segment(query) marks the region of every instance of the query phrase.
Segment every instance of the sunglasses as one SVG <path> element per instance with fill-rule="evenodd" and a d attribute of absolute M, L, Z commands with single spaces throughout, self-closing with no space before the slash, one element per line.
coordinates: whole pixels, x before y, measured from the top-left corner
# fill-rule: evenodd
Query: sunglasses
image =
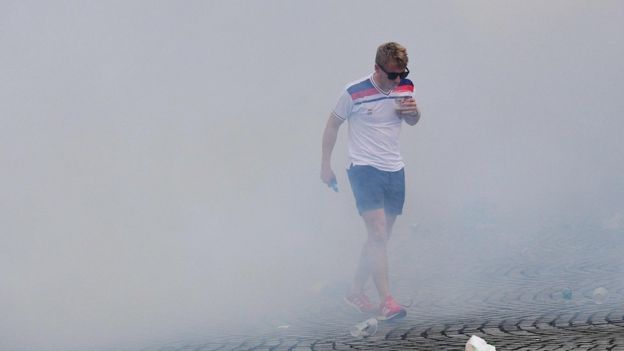
<path fill-rule="evenodd" d="M 394 80 L 398 77 L 400 77 L 402 79 L 406 78 L 410 72 L 408 68 L 406 67 L 404 72 L 399 73 L 393 72 L 389 72 L 385 70 L 381 64 L 377 64 L 378 67 L 386 74 L 388 79 L 390 80 Z"/>

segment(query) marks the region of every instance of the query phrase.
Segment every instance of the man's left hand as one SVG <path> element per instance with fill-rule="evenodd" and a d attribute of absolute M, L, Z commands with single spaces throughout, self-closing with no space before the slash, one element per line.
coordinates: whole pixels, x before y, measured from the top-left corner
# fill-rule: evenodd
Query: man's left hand
<path fill-rule="evenodd" d="M 401 101 L 400 105 L 397 109 L 397 113 L 401 116 L 416 116 L 420 113 L 415 99 L 412 97 L 404 99 L 402 100 Z"/>

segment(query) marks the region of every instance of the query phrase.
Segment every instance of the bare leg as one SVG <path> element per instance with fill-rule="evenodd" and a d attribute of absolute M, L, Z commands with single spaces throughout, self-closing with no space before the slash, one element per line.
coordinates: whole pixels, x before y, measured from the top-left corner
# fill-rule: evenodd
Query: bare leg
<path fill-rule="evenodd" d="M 387 214 L 379 210 L 375 210 L 373 215 L 370 211 L 362 214 L 368 233 L 368 239 L 362 250 L 351 288 L 351 293 L 362 293 L 375 267 L 379 267 L 380 277 L 374 281 L 380 297 L 384 298 L 388 293 L 388 261 L 385 244 L 389 241 L 397 215 Z M 386 229 L 385 235 L 378 230 L 382 227 L 380 215 L 385 215 Z M 386 237 L 381 243 L 375 238 Z M 381 281 L 381 290 L 380 288 L 376 281 Z"/>
<path fill-rule="evenodd" d="M 385 214 L 386 218 L 386 222 L 387 240 L 389 241 L 391 236 L 394 224 L 397 217 L 397 215 L 389 214 L 387 213 Z"/>
<path fill-rule="evenodd" d="M 375 284 L 380 298 L 383 301 L 389 294 L 387 249 L 386 245 L 396 217 L 395 215 L 386 215 L 383 209 L 377 209 L 369 211 L 363 213 L 362 216 L 365 222 L 368 234 L 367 241 L 364 245 L 352 287 L 352 292 L 357 293 L 362 292 L 369 276 L 372 275 Z"/>
<path fill-rule="evenodd" d="M 364 289 L 370 277 L 371 271 L 369 261 L 367 256 L 366 245 L 364 245 L 362 249 L 357 267 L 351 290 L 351 294 L 359 294 L 364 292 Z"/>

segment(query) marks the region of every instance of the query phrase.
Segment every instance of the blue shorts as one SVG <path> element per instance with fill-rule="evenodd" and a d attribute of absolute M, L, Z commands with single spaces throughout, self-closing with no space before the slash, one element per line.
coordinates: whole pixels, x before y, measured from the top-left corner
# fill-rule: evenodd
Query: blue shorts
<path fill-rule="evenodd" d="M 401 215 L 405 198 L 405 182 L 404 169 L 394 172 L 382 171 L 371 166 L 352 165 L 347 170 L 348 176 L 355 199 L 357 208 L 360 214 L 367 211 L 384 208 L 385 213 L 393 215 Z"/>

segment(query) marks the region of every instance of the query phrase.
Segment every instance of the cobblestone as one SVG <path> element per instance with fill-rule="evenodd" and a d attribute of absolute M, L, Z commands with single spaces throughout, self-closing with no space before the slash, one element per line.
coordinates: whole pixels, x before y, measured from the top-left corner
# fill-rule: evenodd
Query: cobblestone
<path fill-rule="evenodd" d="M 335 350 L 462 350 L 469 337 L 474 334 L 482 337 L 499 350 L 624 350 L 624 262 L 620 248 L 624 247 L 624 233 L 600 233 L 585 234 L 580 232 L 545 236 L 536 248 L 519 249 L 516 255 L 475 260 L 459 259 L 454 254 L 444 258 L 458 265 L 440 264 L 446 268 L 434 272 L 419 263 L 439 259 L 421 250 L 412 255 L 408 250 L 429 245 L 443 246 L 443 242 L 453 243 L 447 238 L 426 237 L 427 243 L 416 237 L 397 239 L 402 241 L 395 251 L 407 250 L 392 264 L 401 280 L 392 288 L 402 293 L 396 298 L 414 301 L 405 319 L 393 322 L 380 323 L 378 332 L 372 337 L 361 339 L 351 337 L 348 328 L 366 317 L 355 314 L 344 307 L 339 294 L 326 294 L 313 301 L 307 310 L 300 312 L 287 331 L 277 331 L 228 339 L 208 340 L 202 343 L 170 345 L 144 351 L 271 350 L 308 351 Z M 596 287 L 605 287 L 609 293 L 604 303 L 598 303 L 591 297 Z M 449 247 L 449 252 L 459 252 L 459 248 Z M 468 274 L 465 278 L 453 270 Z M 605 235 L 609 240 L 601 240 L 599 235 Z"/>

